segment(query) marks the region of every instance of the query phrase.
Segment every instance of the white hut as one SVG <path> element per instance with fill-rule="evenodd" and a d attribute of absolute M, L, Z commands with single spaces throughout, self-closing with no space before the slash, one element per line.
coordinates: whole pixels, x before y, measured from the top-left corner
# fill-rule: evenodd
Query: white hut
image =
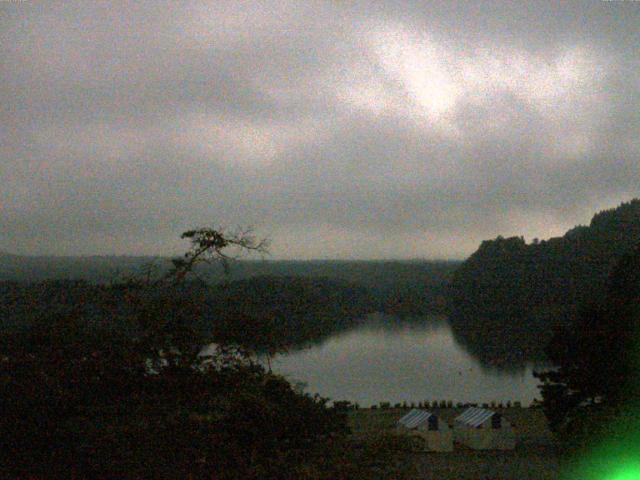
<path fill-rule="evenodd" d="M 491 450 L 489 449 L 502 450 L 511 450 L 515 448 L 515 435 L 512 426 L 501 414 L 486 409 L 471 407 L 466 410 L 454 420 L 454 440 L 473 449 Z"/>
<path fill-rule="evenodd" d="M 402 417 L 398 422 L 397 427 L 400 432 L 421 438 L 424 442 L 424 450 L 428 451 L 447 452 L 453 451 L 453 434 L 448 424 L 440 420 L 436 415 L 424 410 L 412 409 L 409 413 Z"/>

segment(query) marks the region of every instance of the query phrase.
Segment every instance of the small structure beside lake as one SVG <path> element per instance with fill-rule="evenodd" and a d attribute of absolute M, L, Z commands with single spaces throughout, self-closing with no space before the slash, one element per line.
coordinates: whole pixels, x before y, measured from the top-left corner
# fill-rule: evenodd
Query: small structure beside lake
<path fill-rule="evenodd" d="M 452 431 L 447 423 L 441 420 L 434 414 L 425 410 L 413 409 L 400 419 L 397 425 L 398 431 L 414 436 L 423 440 L 424 444 L 422 448 L 426 451 L 447 452 L 453 451 L 453 435 Z"/>
<path fill-rule="evenodd" d="M 455 441 L 472 449 L 485 450 L 514 450 L 516 441 L 515 434 L 511 424 L 499 413 L 484 408 L 470 407 L 454 420 L 454 437 Z"/>

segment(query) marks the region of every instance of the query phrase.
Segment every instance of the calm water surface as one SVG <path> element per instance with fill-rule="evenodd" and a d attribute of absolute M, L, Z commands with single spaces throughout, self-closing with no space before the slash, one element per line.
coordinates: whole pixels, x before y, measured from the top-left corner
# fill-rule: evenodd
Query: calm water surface
<path fill-rule="evenodd" d="M 293 381 L 306 383 L 306 391 L 336 400 L 349 400 L 367 406 L 384 401 L 392 402 L 434 400 L 451 400 L 457 402 L 521 401 L 525 406 L 538 396 L 537 380 L 532 376 L 533 365 L 507 371 L 484 367 L 456 343 L 445 318 L 425 317 L 419 321 L 399 322 L 395 317 L 373 314 L 359 327 L 332 335 L 319 345 L 277 356 L 272 361 L 273 370 Z"/>

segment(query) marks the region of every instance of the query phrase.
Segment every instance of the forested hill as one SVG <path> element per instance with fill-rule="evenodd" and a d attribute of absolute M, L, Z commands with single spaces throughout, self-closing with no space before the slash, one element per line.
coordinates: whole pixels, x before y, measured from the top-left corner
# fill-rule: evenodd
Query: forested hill
<path fill-rule="evenodd" d="M 466 260 L 454 274 L 451 284 L 452 323 L 458 339 L 488 360 L 511 356 L 524 358 L 539 355 L 555 323 L 570 321 L 577 308 L 588 302 L 596 302 L 603 298 L 609 273 L 617 261 L 640 241 L 640 199 L 635 199 L 616 208 L 596 213 L 589 226 L 579 226 L 570 230 L 562 237 L 526 244 L 522 237 L 502 238 L 483 242 L 477 251 Z"/>
<path fill-rule="evenodd" d="M 213 285 L 229 279 L 233 281 L 262 276 L 285 277 L 325 278 L 357 285 L 368 289 L 378 304 L 376 309 L 390 313 L 422 314 L 444 312 L 446 288 L 453 272 L 461 263 L 456 261 L 389 260 L 363 261 L 312 260 L 306 261 L 279 260 L 242 260 L 232 263 L 228 278 L 220 265 L 203 265 L 196 269 L 197 275 Z M 37 282 L 48 280 L 81 280 L 96 284 L 109 283 L 127 276 L 144 274 L 147 266 L 154 265 L 156 275 L 167 271 L 171 265 L 170 259 L 166 257 L 101 256 L 76 257 L 28 256 L 11 255 L 0 253 L 0 281 Z"/>
<path fill-rule="evenodd" d="M 366 289 L 348 283 L 322 278 L 278 277 L 255 277 L 250 279 L 235 281 L 210 287 L 198 282 L 193 282 L 165 291 L 156 288 L 130 284 L 96 285 L 81 281 L 49 281 L 25 284 L 13 282 L 0 282 L 0 333 L 19 331 L 65 318 L 82 318 L 88 325 L 102 331 L 112 328 L 125 329 L 128 334 L 135 334 L 132 321 L 139 312 L 138 304 L 152 304 L 156 316 L 161 312 L 168 315 L 176 305 L 181 305 L 186 320 L 213 341 L 222 341 L 226 344 L 236 344 L 258 351 L 283 347 L 292 348 L 321 339 L 332 332 L 352 326 L 368 313 L 375 311 L 376 305 Z"/>
<path fill-rule="evenodd" d="M 206 316 L 213 327 L 213 336 L 225 343 L 232 343 L 259 350 L 277 350 L 281 347 L 290 348 L 302 347 L 306 344 L 320 341 L 336 331 L 351 327 L 365 315 L 376 310 L 377 305 L 367 289 L 349 283 L 322 278 L 258 276 L 221 285 L 209 290 L 207 301 Z"/>

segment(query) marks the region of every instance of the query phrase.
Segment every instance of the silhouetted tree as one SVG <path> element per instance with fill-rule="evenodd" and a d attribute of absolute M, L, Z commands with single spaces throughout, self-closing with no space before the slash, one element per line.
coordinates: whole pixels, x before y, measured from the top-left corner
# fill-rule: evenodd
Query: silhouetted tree
<path fill-rule="evenodd" d="M 522 237 L 499 238 L 484 242 L 454 273 L 450 288 L 452 328 L 457 339 L 487 363 L 504 360 L 525 362 L 532 359 L 543 359 L 542 345 L 549 343 L 554 327 L 566 325 L 576 316 L 577 310 L 589 302 L 603 303 L 606 297 L 608 277 L 614 265 L 637 244 L 640 234 L 640 199 L 635 199 L 594 215 L 589 226 L 579 226 L 568 231 L 563 236 L 527 245 Z M 585 312 L 586 316 L 598 314 Z"/>
<path fill-rule="evenodd" d="M 602 411 L 612 412 L 627 405 L 629 401 L 640 398 L 640 386 L 638 374 L 639 358 L 638 340 L 640 332 L 640 245 L 622 258 L 610 275 L 606 300 L 600 304 L 592 304 L 581 311 L 575 322 L 564 328 L 558 328 L 547 350 L 548 357 L 558 368 L 535 374 L 542 382 L 541 389 L 544 409 L 552 429 L 564 436 L 583 433 L 588 436 L 590 429 L 595 430 Z"/>
<path fill-rule="evenodd" d="M 344 417 L 326 406 L 326 400 L 298 393 L 283 378 L 269 373 L 235 349 L 222 345 L 202 355 L 208 339 L 193 327 L 193 319 L 200 314 L 201 301 L 184 283 L 198 260 L 228 260 L 223 250 L 233 244 L 244 250 L 262 250 L 265 244 L 240 235 L 228 237 L 219 231 L 201 229 L 183 235 L 192 240 L 192 248 L 171 273 L 157 279 L 131 280 L 111 288 L 119 289 L 119 298 L 131 305 L 124 315 L 114 315 L 108 328 L 92 325 L 82 307 L 82 297 L 73 302 L 75 310 L 51 317 L 42 314 L 28 330 L 2 336 L 0 359 L 0 471 L 2 478 L 303 478 L 305 470 L 331 448 L 330 437 L 339 441 L 347 431 Z"/>
<path fill-rule="evenodd" d="M 34 307 L 49 299 L 46 308 L 23 309 L 28 320 L 18 328 L 1 332 L 0 341 L 0 478 L 193 479 L 318 479 L 401 478 L 402 465 L 396 461 L 398 439 L 383 437 L 358 442 L 349 437 L 344 411 L 328 407 L 326 399 L 302 393 L 282 377 L 266 371 L 232 341 L 209 345 L 211 334 L 198 323 L 207 308 L 208 285 L 190 279 L 199 262 L 227 261 L 234 256 L 225 249 L 236 247 L 238 252 L 263 251 L 266 245 L 246 232 L 227 234 L 221 230 L 199 229 L 182 235 L 191 241 L 191 248 L 184 257 L 175 261 L 173 271 L 156 275 L 151 270 L 141 277 L 100 287 L 78 282 L 36 284 L 26 297 L 33 296 Z M 18 287 L 7 285 L 2 291 L 9 297 L 21 296 Z M 233 325 L 231 315 L 226 325 L 238 335 L 245 324 Z M 12 304 L 9 298 L 2 305 Z"/>

